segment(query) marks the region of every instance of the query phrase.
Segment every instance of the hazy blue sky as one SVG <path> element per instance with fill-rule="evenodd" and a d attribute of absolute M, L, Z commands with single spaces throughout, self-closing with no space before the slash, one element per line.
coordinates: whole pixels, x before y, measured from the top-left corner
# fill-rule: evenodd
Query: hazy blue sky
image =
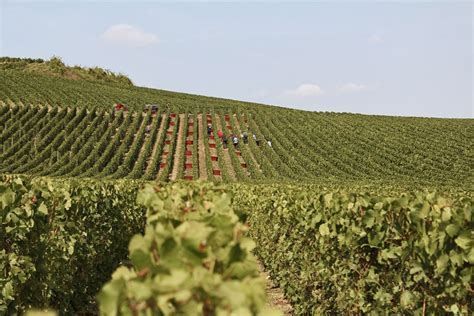
<path fill-rule="evenodd" d="M 473 117 L 473 6 L 470 1 L 422 2 L 394 1 L 291 3 L 214 3 L 191 2 L 181 3 L 143 1 L 138 2 L 116 1 L 101 2 L 83 1 L 0 1 L 0 55 L 48 58 L 53 55 L 60 55 L 67 64 L 96 65 L 127 74 L 138 85 L 199 94 L 260 102 L 310 110 L 400 115 L 448 117 Z"/>

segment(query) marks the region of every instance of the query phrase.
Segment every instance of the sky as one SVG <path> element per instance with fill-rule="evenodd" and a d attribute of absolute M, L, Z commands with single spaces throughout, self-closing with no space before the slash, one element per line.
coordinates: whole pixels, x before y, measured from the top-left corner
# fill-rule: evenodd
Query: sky
<path fill-rule="evenodd" d="M 48 58 L 54 55 L 61 56 L 64 62 L 71 65 L 98 66 L 128 75 L 137 85 L 182 92 L 263 103 L 314 111 L 322 111 L 407 116 L 474 118 L 473 55 L 473 4 L 469 1 L 367 1 L 274 2 L 270 1 L 252 2 L 192 1 L 182 2 L 160 1 L 26 1 L 0 0 L 0 56 Z"/>

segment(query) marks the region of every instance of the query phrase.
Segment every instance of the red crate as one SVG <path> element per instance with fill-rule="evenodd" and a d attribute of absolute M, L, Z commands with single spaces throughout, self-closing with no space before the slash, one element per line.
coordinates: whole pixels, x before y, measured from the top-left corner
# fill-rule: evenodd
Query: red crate
<path fill-rule="evenodd" d="M 193 145 L 193 140 L 186 140 L 185 144 L 188 145 Z"/>
<path fill-rule="evenodd" d="M 191 175 L 187 175 L 183 177 L 185 178 L 183 179 L 191 181 L 193 180 L 193 176 Z"/>
<path fill-rule="evenodd" d="M 193 132 L 191 131 L 190 130 L 187 134 L 187 136 L 193 136 Z"/>
<path fill-rule="evenodd" d="M 229 116 L 225 116 L 225 121 L 230 121 L 230 117 Z"/>
<path fill-rule="evenodd" d="M 168 151 L 164 151 L 163 154 L 163 156 L 166 156 L 170 153 Z"/>
<path fill-rule="evenodd" d="M 239 151 L 237 151 L 235 152 L 237 156 L 241 156 L 241 152 Z"/>
<path fill-rule="evenodd" d="M 212 140 L 216 139 L 215 138 L 214 135 L 210 135 L 209 139 L 210 138 Z"/>
<path fill-rule="evenodd" d="M 185 163 L 185 169 L 192 169 L 193 165 L 192 163 Z"/>
<path fill-rule="evenodd" d="M 188 156 L 192 156 L 192 151 L 185 151 L 185 155 Z"/>
<path fill-rule="evenodd" d="M 175 121 L 171 121 L 170 124 L 170 126 L 175 126 L 176 122 Z"/>
<path fill-rule="evenodd" d="M 215 143 L 211 143 L 209 144 L 210 148 L 216 148 L 216 144 Z"/>
<path fill-rule="evenodd" d="M 162 162 L 161 164 L 160 162 L 160 169 L 165 167 L 166 166 L 166 162 Z"/>
<path fill-rule="evenodd" d="M 169 131 L 169 130 L 165 133 L 168 135 L 172 135 L 173 133 L 173 131 Z"/>
<path fill-rule="evenodd" d="M 176 117 L 176 113 L 172 113 L 171 112 L 170 117 L 175 118 Z"/>
<path fill-rule="evenodd" d="M 218 161 L 218 156 L 211 156 L 211 161 Z"/>
<path fill-rule="evenodd" d="M 194 123 L 192 122 L 188 122 L 188 127 L 193 127 Z"/>
<path fill-rule="evenodd" d="M 207 124 L 212 124 L 212 120 L 211 119 L 207 119 Z"/>
<path fill-rule="evenodd" d="M 241 167 L 243 168 L 247 168 L 247 164 L 245 163 L 241 163 Z"/>
<path fill-rule="evenodd" d="M 227 129 L 232 130 L 232 126 L 227 126 Z"/>
<path fill-rule="evenodd" d="M 221 171 L 219 170 L 213 170 L 213 175 L 219 175 L 220 176 L 221 175 Z"/>
<path fill-rule="evenodd" d="M 171 145 L 171 140 L 165 140 L 165 144 L 169 145 L 170 143 Z"/>

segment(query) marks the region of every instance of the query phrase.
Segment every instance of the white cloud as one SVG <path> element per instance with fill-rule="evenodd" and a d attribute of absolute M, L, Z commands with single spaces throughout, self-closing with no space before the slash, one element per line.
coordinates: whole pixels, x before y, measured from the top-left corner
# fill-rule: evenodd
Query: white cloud
<path fill-rule="evenodd" d="M 368 85 L 352 83 L 346 83 L 339 88 L 340 91 L 345 92 L 356 92 L 365 91 L 369 89 L 370 88 Z"/>
<path fill-rule="evenodd" d="M 102 35 L 103 39 L 109 42 L 128 44 L 138 46 L 144 46 L 152 44 L 158 42 L 157 36 L 151 33 L 147 33 L 140 29 L 131 25 L 125 24 L 118 24 L 109 27 Z"/>
<path fill-rule="evenodd" d="M 368 40 L 369 43 L 381 43 L 383 42 L 383 38 L 379 35 L 373 35 L 369 37 Z"/>
<path fill-rule="evenodd" d="M 296 88 L 295 89 L 286 91 L 286 95 L 294 96 L 303 98 L 310 97 L 320 96 L 320 95 L 324 94 L 324 92 L 321 88 L 321 87 L 315 84 L 311 84 L 307 83 L 306 84 L 302 84 Z"/>

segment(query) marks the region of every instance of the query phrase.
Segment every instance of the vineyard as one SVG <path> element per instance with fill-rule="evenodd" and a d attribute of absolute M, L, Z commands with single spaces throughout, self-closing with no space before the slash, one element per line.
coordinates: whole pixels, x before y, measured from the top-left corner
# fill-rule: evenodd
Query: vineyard
<path fill-rule="evenodd" d="M 11 70 L 0 71 L 0 314 L 22 314 L 32 308 L 52 308 L 60 314 L 147 315 L 280 315 L 279 311 L 266 306 L 265 284 L 258 274 L 257 259 L 284 293 L 296 315 L 345 314 L 469 314 L 473 312 L 474 238 L 473 120 L 374 116 L 344 113 L 307 112 L 257 104 L 131 86 L 70 79 Z M 158 112 L 145 108 L 145 104 L 158 104 Z M 117 110 L 115 103 L 127 105 Z M 232 135 L 239 141 L 234 145 Z"/>
<path fill-rule="evenodd" d="M 112 109 L 77 107 L 66 107 L 14 104 L 7 102 L 0 106 L 0 172 L 46 176 L 73 176 L 115 179 L 123 178 L 166 181 L 178 179 L 220 181 L 246 181 L 280 179 L 300 181 L 390 182 L 435 186 L 472 186 L 472 149 L 470 136 L 474 130 L 471 120 L 454 120 L 377 117 L 350 114 L 308 113 L 295 111 L 271 112 L 256 109 L 235 113 L 221 112 L 211 108 L 179 113 L 164 111 L 156 113 L 141 111 L 116 111 Z M 234 134 L 240 138 L 237 147 L 229 140 L 227 149 L 218 134 L 220 130 L 226 135 Z M 241 137 L 244 132 L 248 134 L 248 143 L 244 144 Z M 208 126 L 212 126 L 212 134 L 207 133 Z"/>

